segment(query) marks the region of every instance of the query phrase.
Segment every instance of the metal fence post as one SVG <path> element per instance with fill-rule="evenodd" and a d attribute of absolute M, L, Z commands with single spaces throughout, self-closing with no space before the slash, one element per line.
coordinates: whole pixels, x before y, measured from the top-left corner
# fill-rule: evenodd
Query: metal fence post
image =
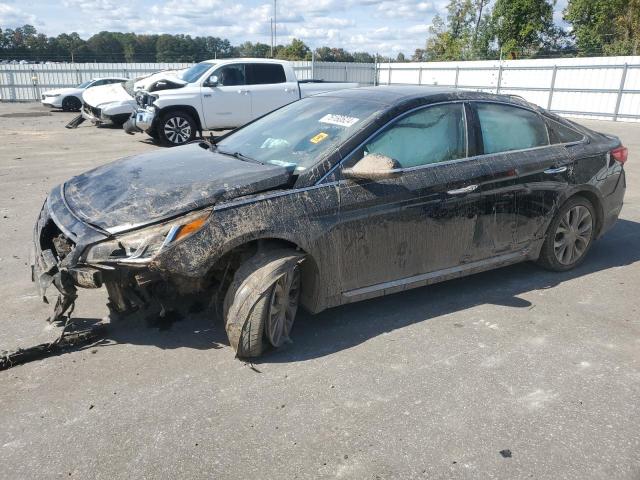
<path fill-rule="evenodd" d="M 374 86 L 378 86 L 379 82 L 379 71 L 377 59 L 377 55 L 376 54 L 376 59 L 374 63 L 374 80 L 373 84 Z"/>
<path fill-rule="evenodd" d="M 501 84 L 502 80 L 502 76 L 503 68 L 501 63 L 500 62 L 498 73 L 497 85 L 496 90 L 496 94 L 499 94 L 500 92 Z"/>
<path fill-rule="evenodd" d="M 348 80 L 348 67 L 346 63 L 344 65 L 344 81 L 347 82 Z"/>
<path fill-rule="evenodd" d="M 455 79 L 454 86 L 456 90 L 458 88 L 459 80 L 459 74 L 460 68 L 461 67 L 457 66 L 456 67 Z"/>
<path fill-rule="evenodd" d="M 76 66 L 76 78 L 77 84 L 78 84 L 82 83 L 82 79 L 81 76 L 80 71 Z"/>
<path fill-rule="evenodd" d="M 315 51 L 316 50 L 312 51 L 311 70 L 311 79 L 315 79 Z"/>
<path fill-rule="evenodd" d="M 8 75 L 8 84 L 10 87 L 10 98 L 13 102 L 17 100 L 15 77 L 13 72 L 8 72 L 7 77 Z"/>
<path fill-rule="evenodd" d="M 551 107 L 552 103 L 555 84 L 557 71 L 557 65 L 554 65 L 552 73 L 550 88 L 547 105 L 547 110 L 551 110 Z"/>
<path fill-rule="evenodd" d="M 613 116 L 613 121 L 617 121 L 620 106 L 626 80 L 628 65 L 629 64 L 625 63 L 623 69 L 619 88 L 617 96 L 615 108 Z"/>

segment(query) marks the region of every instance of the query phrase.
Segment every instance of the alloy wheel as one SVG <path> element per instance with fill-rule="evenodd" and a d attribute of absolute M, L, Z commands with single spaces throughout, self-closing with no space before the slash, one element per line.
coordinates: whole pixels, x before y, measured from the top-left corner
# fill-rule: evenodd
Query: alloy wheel
<path fill-rule="evenodd" d="M 590 210 L 586 207 L 582 205 L 576 205 L 567 211 L 563 216 L 557 227 L 554 239 L 554 253 L 557 260 L 564 265 L 569 265 L 577 262 L 585 253 L 591 241 L 593 233 L 593 219 Z"/>
<path fill-rule="evenodd" d="M 272 290 L 266 324 L 266 334 L 271 344 L 275 347 L 279 347 L 287 341 L 294 321 L 298 306 L 300 290 L 300 277 L 299 268 L 296 266 L 278 279 L 275 283 Z"/>
<path fill-rule="evenodd" d="M 163 130 L 166 138 L 173 144 L 181 144 L 186 142 L 191 137 L 192 131 L 190 123 L 185 118 L 178 116 L 174 117 L 171 117 L 165 122 Z"/>

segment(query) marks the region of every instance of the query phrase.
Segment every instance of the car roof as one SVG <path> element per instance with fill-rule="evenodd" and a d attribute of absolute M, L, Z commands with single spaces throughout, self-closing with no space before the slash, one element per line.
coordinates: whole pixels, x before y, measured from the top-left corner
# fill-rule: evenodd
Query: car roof
<path fill-rule="evenodd" d="M 129 78 L 121 77 L 97 77 L 93 78 L 89 81 L 106 80 L 113 80 L 111 79 L 118 80 L 122 80 L 126 81 L 130 79 Z"/>
<path fill-rule="evenodd" d="M 222 64 L 242 62 L 259 63 L 279 64 L 284 65 L 288 65 L 291 63 L 285 60 L 262 58 L 240 57 L 235 58 L 213 59 L 203 61 L 202 63 L 209 63 Z"/>
<path fill-rule="evenodd" d="M 363 101 L 370 101 L 389 106 L 410 103 L 429 103 L 439 101 L 464 100 L 491 100 L 539 110 L 539 108 L 518 96 L 491 93 L 436 86 L 422 85 L 382 85 L 366 87 L 352 88 L 322 93 L 316 96 L 323 96 L 347 98 L 351 98 Z"/>

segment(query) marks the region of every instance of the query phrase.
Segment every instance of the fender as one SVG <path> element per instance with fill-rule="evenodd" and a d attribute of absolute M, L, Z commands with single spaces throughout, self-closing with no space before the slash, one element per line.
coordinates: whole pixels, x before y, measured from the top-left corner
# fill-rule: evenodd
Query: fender
<path fill-rule="evenodd" d="M 183 111 L 187 113 L 193 117 L 196 122 L 199 133 L 202 134 L 202 121 L 200 115 L 198 111 L 195 107 L 188 105 L 171 105 L 158 109 L 154 121 L 155 126 L 161 117 L 163 115 L 170 112 L 175 111 Z"/>

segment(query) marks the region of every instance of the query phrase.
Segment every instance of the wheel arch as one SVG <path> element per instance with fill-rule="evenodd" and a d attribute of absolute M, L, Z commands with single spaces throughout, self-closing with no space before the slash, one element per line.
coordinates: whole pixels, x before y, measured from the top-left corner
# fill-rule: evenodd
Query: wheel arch
<path fill-rule="evenodd" d="M 301 271 L 301 304 L 307 309 L 313 312 L 318 311 L 317 307 L 319 295 L 320 273 L 316 257 L 310 249 L 305 247 L 299 242 L 284 235 L 275 235 L 266 234 L 239 237 L 226 245 L 223 253 L 208 270 L 207 277 L 215 277 L 215 272 L 224 271 L 223 275 L 230 276 L 228 265 L 235 270 L 243 262 L 255 254 L 261 251 L 288 248 L 303 253 L 305 258 L 300 267 Z"/>
<path fill-rule="evenodd" d="M 182 111 L 188 114 L 193 118 L 196 123 L 197 129 L 202 133 L 202 124 L 201 119 L 199 113 L 195 107 L 188 105 L 172 105 L 161 108 L 158 112 L 157 119 L 159 121 L 161 117 L 169 113 Z"/>
<path fill-rule="evenodd" d="M 603 198 L 601 193 L 595 188 L 591 186 L 585 185 L 570 192 L 570 193 L 563 201 L 556 210 L 557 211 L 569 200 L 578 196 L 581 196 L 587 199 L 591 203 L 595 210 L 596 214 L 596 231 L 595 238 L 598 237 L 603 227 L 604 219 Z"/>

